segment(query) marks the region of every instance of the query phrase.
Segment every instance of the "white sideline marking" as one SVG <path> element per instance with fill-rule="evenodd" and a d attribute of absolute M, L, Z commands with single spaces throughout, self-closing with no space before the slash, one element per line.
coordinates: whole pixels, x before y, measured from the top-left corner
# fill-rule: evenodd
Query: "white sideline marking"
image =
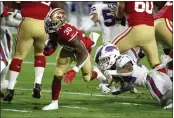
<path fill-rule="evenodd" d="M 114 95 L 108 95 L 94 94 L 85 93 L 75 92 L 62 92 L 60 93 L 69 94 L 76 95 L 89 96 L 103 97 L 114 97 Z M 16 88 L 16 90 L 27 91 L 32 91 L 32 89 Z M 115 97 L 122 98 L 133 98 L 133 99 L 137 97 L 125 96 L 117 96 Z M 52 91 L 48 90 L 42 90 L 42 92 L 46 92 L 50 93 Z"/>
<path fill-rule="evenodd" d="M 8 111 L 21 112 L 33 112 L 31 111 L 22 110 L 12 109 L 2 109 L 0 110 Z"/>
<path fill-rule="evenodd" d="M 88 110 L 90 108 L 83 107 L 71 106 L 59 106 L 61 107 L 68 108 L 79 109 Z"/>

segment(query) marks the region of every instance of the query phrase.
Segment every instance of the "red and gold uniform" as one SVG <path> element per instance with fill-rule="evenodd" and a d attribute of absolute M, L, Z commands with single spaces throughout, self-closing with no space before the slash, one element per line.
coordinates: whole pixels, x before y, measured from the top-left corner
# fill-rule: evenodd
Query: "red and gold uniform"
<path fill-rule="evenodd" d="M 123 52 L 124 52 L 134 47 L 141 47 L 145 52 L 147 56 L 148 60 L 152 67 L 153 67 L 157 64 L 159 64 L 158 53 L 155 37 L 154 26 L 153 13 L 152 15 L 153 7 L 153 2 L 143 1 L 145 2 L 135 2 L 129 1 L 131 2 L 125 2 L 125 7 L 124 7 L 129 26 L 124 32 L 115 38 L 112 42 L 113 44 L 117 45 L 120 51 Z"/>
<path fill-rule="evenodd" d="M 171 48 L 173 47 L 172 39 L 173 31 L 173 2 L 171 1 L 169 2 L 167 2 L 160 10 L 155 16 L 154 18 L 155 20 L 155 32 L 156 40 L 160 41 L 163 45 L 164 45 Z"/>
<path fill-rule="evenodd" d="M 58 30 L 58 35 L 59 35 L 57 40 L 59 44 L 63 46 L 63 48 L 61 49 L 59 54 L 57 58 L 57 65 L 55 75 L 57 76 L 61 76 L 66 72 L 73 61 L 76 61 L 76 58 L 74 54 L 76 53 L 74 47 L 73 48 L 70 44 L 70 42 L 76 38 L 78 38 L 86 48 L 89 54 L 91 53 L 91 47 L 94 43 L 79 30 L 75 27 L 69 23 L 65 23 L 65 25 L 61 27 L 59 31 Z M 92 68 L 91 64 L 90 57 L 89 57 L 86 62 L 81 69 L 82 69 L 82 71 L 83 77 L 85 81 L 89 81 L 91 78 L 91 68 Z"/>

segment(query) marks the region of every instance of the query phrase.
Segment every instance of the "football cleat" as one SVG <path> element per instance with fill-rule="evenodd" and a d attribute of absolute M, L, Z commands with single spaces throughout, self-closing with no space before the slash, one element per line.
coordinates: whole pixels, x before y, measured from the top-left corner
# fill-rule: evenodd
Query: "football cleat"
<path fill-rule="evenodd" d="M 163 108 L 163 109 L 167 110 L 168 109 L 173 109 L 173 103 L 172 103 L 168 105 Z"/>
<path fill-rule="evenodd" d="M 35 87 L 33 88 L 32 97 L 34 98 L 38 98 L 38 100 L 41 96 L 41 84 L 39 84 L 35 83 Z"/>
<path fill-rule="evenodd" d="M 172 59 L 170 56 L 166 55 L 161 55 L 160 59 L 162 64 L 166 65 L 168 63 L 173 60 Z"/>
<path fill-rule="evenodd" d="M 58 102 L 57 101 L 55 102 L 50 103 L 52 104 L 47 105 L 41 109 L 44 110 L 54 110 L 58 109 Z"/>
<path fill-rule="evenodd" d="M 13 98 L 14 94 L 14 90 L 7 89 L 7 91 L 4 96 L 4 99 L 2 100 L 10 102 Z"/>

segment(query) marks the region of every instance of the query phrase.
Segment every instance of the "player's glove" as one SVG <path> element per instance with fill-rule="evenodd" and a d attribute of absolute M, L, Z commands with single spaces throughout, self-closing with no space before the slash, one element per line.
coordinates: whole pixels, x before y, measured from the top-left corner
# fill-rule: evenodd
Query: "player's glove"
<path fill-rule="evenodd" d="M 99 89 L 105 94 L 109 94 L 110 90 L 111 92 L 110 88 L 106 87 L 109 85 L 107 84 L 99 84 Z"/>
<path fill-rule="evenodd" d="M 74 79 L 75 76 L 79 69 L 75 66 L 73 69 L 65 73 L 64 72 L 65 77 L 64 82 L 68 84 L 69 82 L 71 84 L 73 79 Z"/>
<path fill-rule="evenodd" d="M 53 40 L 47 40 L 45 44 L 45 47 L 43 53 L 45 56 L 49 56 L 53 54 L 55 51 L 57 47 L 57 43 L 52 41 Z"/>

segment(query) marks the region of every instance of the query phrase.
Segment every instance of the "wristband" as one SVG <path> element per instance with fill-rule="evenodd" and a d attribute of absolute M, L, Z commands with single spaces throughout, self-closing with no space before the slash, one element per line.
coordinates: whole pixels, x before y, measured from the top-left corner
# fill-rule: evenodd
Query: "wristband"
<path fill-rule="evenodd" d="M 79 68 L 76 66 L 74 66 L 73 69 L 76 73 L 77 72 L 79 71 Z"/>

